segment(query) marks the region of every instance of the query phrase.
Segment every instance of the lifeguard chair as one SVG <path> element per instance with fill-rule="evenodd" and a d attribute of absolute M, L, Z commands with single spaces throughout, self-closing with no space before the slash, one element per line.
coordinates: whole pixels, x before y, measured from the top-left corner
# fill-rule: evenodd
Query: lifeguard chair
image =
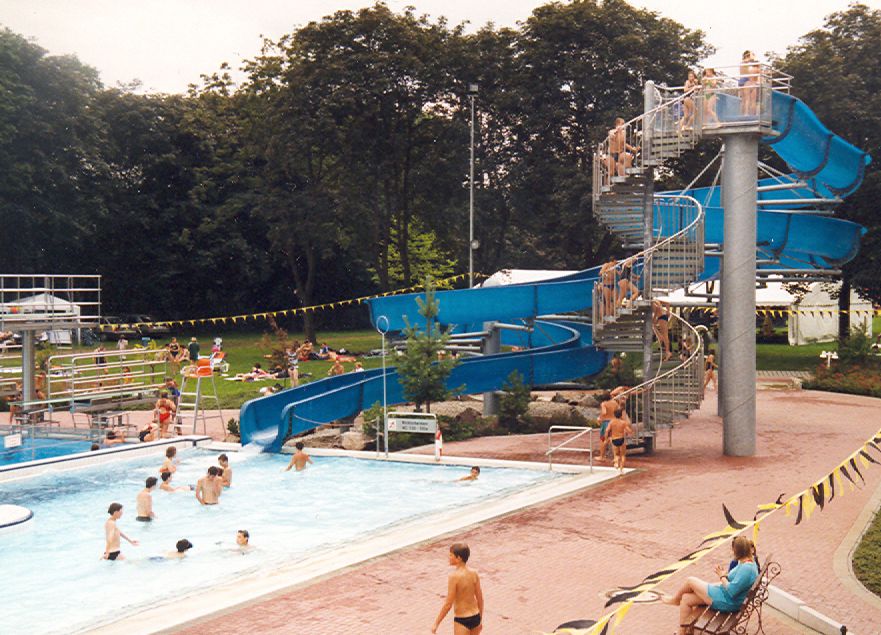
<path fill-rule="evenodd" d="M 191 426 L 192 434 L 197 434 L 197 425 L 200 420 L 203 427 L 202 433 L 207 435 L 207 420 L 210 418 L 219 420 L 223 431 L 223 418 L 219 399 L 217 393 L 212 366 L 210 358 L 200 358 L 192 365 L 182 370 L 183 377 L 175 427 L 181 433 L 184 426 Z M 213 398 L 215 408 L 209 416 L 206 412 L 203 398 Z M 203 382 L 210 383 L 210 392 L 205 393 L 203 389 Z"/>

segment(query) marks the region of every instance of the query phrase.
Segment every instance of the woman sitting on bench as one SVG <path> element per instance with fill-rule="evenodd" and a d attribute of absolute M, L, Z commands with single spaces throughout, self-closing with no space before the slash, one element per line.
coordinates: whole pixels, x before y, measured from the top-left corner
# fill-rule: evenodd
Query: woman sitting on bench
<path fill-rule="evenodd" d="M 707 606 L 714 610 L 724 612 L 738 612 L 758 575 L 758 568 L 754 558 L 755 550 L 752 541 L 744 536 L 737 536 L 732 543 L 732 548 L 737 564 L 728 571 L 723 565 L 716 565 L 715 570 L 721 581 L 717 584 L 710 584 L 696 577 L 689 577 L 674 596 L 664 595 L 662 601 L 668 604 L 680 606 L 680 635 L 687 635 L 695 613 Z"/>

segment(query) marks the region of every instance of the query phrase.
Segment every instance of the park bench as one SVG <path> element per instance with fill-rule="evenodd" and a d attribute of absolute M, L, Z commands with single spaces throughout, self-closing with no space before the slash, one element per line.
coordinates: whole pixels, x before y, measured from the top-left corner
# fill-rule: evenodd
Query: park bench
<path fill-rule="evenodd" d="M 699 614 L 689 626 L 688 633 L 692 635 L 702 634 L 711 635 L 746 635 L 750 618 L 755 614 L 758 621 L 758 627 L 755 633 L 764 633 L 762 625 L 762 607 L 769 595 L 769 586 L 771 582 L 781 571 L 780 565 L 772 560 L 769 556 L 760 570 L 755 583 L 746 597 L 740 610 L 736 612 L 720 612 L 707 607 Z"/>

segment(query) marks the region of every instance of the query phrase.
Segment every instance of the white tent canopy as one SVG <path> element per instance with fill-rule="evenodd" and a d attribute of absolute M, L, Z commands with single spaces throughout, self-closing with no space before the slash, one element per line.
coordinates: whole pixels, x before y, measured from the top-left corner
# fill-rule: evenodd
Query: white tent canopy
<path fill-rule="evenodd" d="M 491 287 L 544 281 L 576 273 L 576 271 L 542 270 L 508 269 L 498 271 L 482 282 L 479 286 L 484 287 Z"/>
<path fill-rule="evenodd" d="M 789 345 L 834 341 L 838 334 L 838 300 L 832 297 L 841 283 L 814 282 L 810 284 L 807 292 L 800 296 L 787 290 L 785 284 L 771 280 L 764 288 L 756 289 L 756 308 L 788 310 Z M 717 303 L 719 297 L 720 281 L 692 285 L 687 295 L 686 290 L 678 290 L 659 298 L 677 306 L 704 306 Z M 871 302 L 860 297 L 855 291 L 851 291 L 850 312 L 850 327 L 862 329 L 871 337 L 873 309 Z"/>

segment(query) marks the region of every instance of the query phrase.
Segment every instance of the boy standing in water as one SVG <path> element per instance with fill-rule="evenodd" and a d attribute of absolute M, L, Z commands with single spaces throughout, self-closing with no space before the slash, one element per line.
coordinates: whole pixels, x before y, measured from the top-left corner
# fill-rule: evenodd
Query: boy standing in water
<path fill-rule="evenodd" d="M 304 452 L 304 444 L 300 442 L 295 443 L 296 451 L 285 471 L 289 471 L 292 467 L 296 467 L 296 471 L 300 471 L 304 469 L 307 463 L 312 463 L 312 461 L 308 454 Z"/>
<path fill-rule="evenodd" d="M 218 456 L 218 461 L 222 470 L 221 479 L 223 487 L 230 487 L 231 483 L 233 470 L 229 465 L 229 461 L 228 457 L 225 453 Z"/>
<path fill-rule="evenodd" d="M 470 556 L 470 549 L 465 543 L 456 543 L 451 546 L 449 554 L 449 564 L 457 568 L 449 575 L 447 597 L 432 628 L 432 633 L 436 633 L 439 626 L 452 607 L 454 611 L 454 635 L 479 635 L 482 630 L 481 618 L 484 611 L 484 602 L 478 574 L 467 567 L 467 562 Z"/>
<path fill-rule="evenodd" d="M 155 477 L 151 476 L 146 479 L 145 488 L 137 496 L 137 513 L 136 520 L 142 522 L 152 522 L 156 517 L 152 507 L 152 492 L 159 480 Z"/>
<path fill-rule="evenodd" d="M 140 542 L 131 539 L 122 532 L 117 525 L 117 521 L 122 515 L 123 505 L 114 502 L 109 506 L 108 511 L 110 517 L 105 523 L 105 532 L 106 544 L 102 559 L 111 560 L 124 560 L 120 550 L 120 537 L 125 538 L 128 542 L 134 546 L 138 546 Z"/>

